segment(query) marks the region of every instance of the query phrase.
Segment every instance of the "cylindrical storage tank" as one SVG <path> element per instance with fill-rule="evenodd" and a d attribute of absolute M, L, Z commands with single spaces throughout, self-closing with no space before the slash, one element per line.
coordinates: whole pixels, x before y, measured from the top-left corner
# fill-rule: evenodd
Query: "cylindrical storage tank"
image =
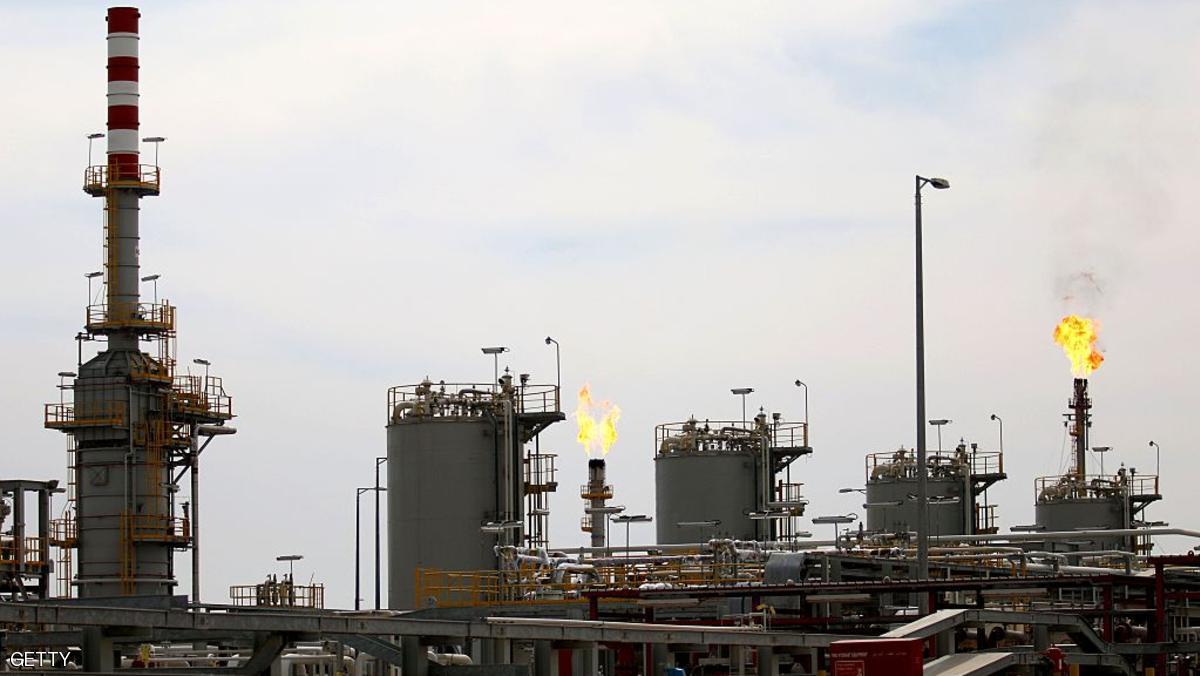
<path fill-rule="evenodd" d="M 488 385 L 436 385 L 426 380 L 419 385 L 394 387 L 389 392 L 389 423 L 387 427 L 387 469 L 389 608 L 406 609 L 429 606 L 433 597 L 479 586 L 479 579 L 441 575 L 451 571 L 484 571 L 497 569 L 496 545 L 503 538 L 518 538 L 521 520 L 520 465 L 514 460 L 521 450 L 515 439 L 507 440 L 505 430 L 515 426 L 511 418 L 512 391 L 507 381 L 502 390 L 492 391 Z M 508 504 L 502 486 L 512 480 L 517 497 Z M 440 572 L 423 575 L 424 583 L 418 582 L 418 572 L 424 568 Z"/>
<path fill-rule="evenodd" d="M 421 568 L 459 571 L 496 569 L 496 536 L 481 532 L 482 525 L 496 519 L 497 509 L 498 430 L 491 421 L 481 418 L 428 417 L 407 419 L 390 425 L 387 430 L 388 484 L 388 531 L 389 607 L 395 609 L 422 607 L 424 603 L 415 598 L 416 573 Z"/>
<path fill-rule="evenodd" d="M 916 532 L 918 528 L 917 502 L 912 496 L 917 495 L 917 482 L 915 477 L 896 477 L 868 481 L 866 487 L 866 529 L 873 532 Z M 971 532 L 966 509 L 970 509 L 970 497 L 966 487 L 966 477 L 927 480 L 927 495 L 931 497 L 929 504 L 929 531 L 931 535 L 965 535 Z"/>
<path fill-rule="evenodd" d="M 656 522 L 657 543 L 668 544 L 703 542 L 715 537 L 750 540 L 759 539 L 758 522 L 749 516 L 759 508 L 761 444 L 743 431 L 735 431 L 727 434 L 718 428 L 701 427 L 692 419 L 686 423 L 659 425 L 657 432 L 658 445 L 655 458 Z"/>
<path fill-rule="evenodd" d="M 1052 532 L 1117 529 L 1128 528 L 1123 501 L 1119 496 L 1105 497 L 1096 496 L 1045 500 L 1038 500 L 1035 506 L 1035 521 L 1039 531 Z M 1036 543 L 1035 547 L 1046 551 L 1061 552 L 1113 550 L 1128 551 L 1129 543 L 1124 537 L 1097 537 L 1081 535 L 1078 539 L 1067 541 L 1052 541 L 1044 543 Z"/>

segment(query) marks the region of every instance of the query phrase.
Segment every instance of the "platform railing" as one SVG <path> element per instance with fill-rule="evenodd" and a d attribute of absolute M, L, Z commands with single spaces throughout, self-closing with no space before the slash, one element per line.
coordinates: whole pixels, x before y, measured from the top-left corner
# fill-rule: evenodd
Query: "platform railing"
<path fill-rule="evenodd" d="M 105 303 L 87 305 L 85 327 L 92 332 L 100 332 L 117 329 L 132 328 L 146 331 L 167 332 L 175 330 L 176 308 L 167 302 L 130 304 L 126 307 L 114 308 Z"/>
<path fill-rule="evenodd" d="M 126 164 L 112 166 L 106 165 L 94 165 L 85 168 L 83 187 L 84 191 L 94 194 L 105 191 L 110 188 L 135 188 L 155 193 L 159 192 L 161 171 L 157 165 L 140 164 L 136 165 Z"/>

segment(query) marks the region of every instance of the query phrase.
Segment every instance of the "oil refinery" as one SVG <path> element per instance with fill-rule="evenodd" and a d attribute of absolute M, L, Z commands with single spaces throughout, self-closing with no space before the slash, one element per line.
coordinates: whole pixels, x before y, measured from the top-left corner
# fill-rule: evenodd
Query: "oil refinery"
<path fill-rule="evenodd" d="M 353 608 L 334 608 L 324 583 L 296 578 L 297 554 L 278 557 L 289 571 L 221 590 L 208 585 L 200 556 L 209 502 L 230 496 L 201 483 L 201 462 L 236 462 L 203 453 L 211 445 L 236 444 L 255 422 L 235 405 L 239 377 L 213 374 L 209 360 L 177 354 L 177 308 L 158 296 L 157 275 L 144 275 L 142 253 L 167 172 L 142 155 L 140 121 L 139 9 L 115 6 L 107 11 L 107 122 L 105 159 L 84 169 L 81 188 L 102 205 L 102 271 L 88 275 L 89 299 L 77 340 L 75 369 L 58 373 L 58 394 L 43 409 L 42 425 L 65 439 L 64 474 L 51 477 L 0 477 L 0 641 L 8 670 L 305 675 L 404 676 L 872 676 L 1024 674 L 1195 674 L 1200 641 L 1200 559 L 1193 550 L 1200 531 L 1149 519 L 1147 506 L 1166 500 L 1156 473 L 1092 465 L 1108 448 L 1091 446 L 1094 419 L 1120 415 L 1088 389 L 1103 360 L 1094 319 L 1072 314 L 1046 333 L 1070 359 L 1072 379 L 1061 412 L 1070 454 L 1068 470 L 1052 477 L 1017 476 L 1009 459 L 1030 449 L 995 447 L 965 438 L 942 447 L 942 421 L 924 415 L 924 357 L 919 355 L 917 444 L 828 459 L 861 473 L 861 485 L 839 488 L 807 462 L 823 452 L 810 433 L 807 384 L 802 406 L 745 411 L 750 388 L 731 389 L 743 406 L 740 418 L 665 401 L 677 413 L 646 430 L 627 427 L 621 407 L 598 389 L 500 367 L 506 347 L 483 347 L 491 372 L 469 382 L 448 382 L 439 374 L 385 372 L 401 384 L 376 393 L 372 411 L 387 440 L 376 449 L 339 449 L 338 462 L 375 468 L 375 484 L 355 489 L 376 501 L 374 606 L 357 578 Z M 631 508 L 637 488 L 617 483 L 608 454 L 618 442 L 653 487 L 651 514 Z M 1031 504 L 998 504 L 998 486 L 1028 485 Z M 566 513 L 579 529 L 571 542 L 557 542 L 550 515 Z M 580 449 L 551 449 L 543 434 L 569 427 Z M 861 513 L 823 514 L 839 493 L 862 503 Z M 921 189 L 950 187 L 947 179 L 916 177 L 919 267 Z M 583 452 L 587 472 L 564 471 L 560 454 Z M 231 552 L 219 552 L 249 580 L 262 575 Z M 348 534 L 330 534 L 349 569 Z M 1002 528 L 1000 512 L 1029 525 Z M 185 557 L 191 579 L 180 579 L 175 565 Z M 918 355 L 925 329 L 918 299 Z M 1165 538 L 1187 545 L 1167 552 Z M 283 530 L 319 527 L 296 521 Z"/>

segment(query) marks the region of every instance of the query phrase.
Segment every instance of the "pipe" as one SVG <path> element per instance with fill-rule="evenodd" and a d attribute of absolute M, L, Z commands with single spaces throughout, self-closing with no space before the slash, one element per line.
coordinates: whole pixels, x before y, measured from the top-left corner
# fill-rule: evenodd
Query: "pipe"
<path fill-rule="evenodd" d="M 201 582 L 200 573 L 199 490 L 198 468 L 199 464 L 198 457 L 198 431 L 193 423 L 191 431 L 191 448 L 192 452 L 190 486 L 192 506 L 191 523 L 192 547 L 191 557 L 192 561 L 192 601 L 195 606 L 201 604 L 200 586 Z"/>

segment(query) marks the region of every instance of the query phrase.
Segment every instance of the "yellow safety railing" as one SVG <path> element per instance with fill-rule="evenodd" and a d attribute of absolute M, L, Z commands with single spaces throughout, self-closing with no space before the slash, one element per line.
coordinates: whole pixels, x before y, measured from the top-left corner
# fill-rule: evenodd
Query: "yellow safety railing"
<path fill-rule="evenodd" d="M 159 167 L 155 165 L 137 164 L 139 165 L 123 165 L 111 167 L 107 165 L 96 165 L 85 168 L 83 188 L 86 192 L 94 194 L 102 192 L 110 188 L 136 188 L 158 193 L 160 189 L 160 180 L 161 172 Z"/>
<path fill-rule="evenodd" d="M 611 499 L 614 494 L 614 489 L 611 484 L 595 485 L 589 483 L 580 485 L 580 497 L 584 499 Z"/>
<path fill-rule="evenodd" d="M 23 551 L 19 558 L 18 553 L 17 541 L 11 537 L 0 540 L 0 567 L 10 567 L 20 565 L 38 567 L 49 565 L 49 558 L 41 556 L 44 539 L 39 537 L 23 537 Z"/>
<path fill-rule="evenodd" d="M 694 586 L 730 586 L 761 583 L 763 579 L 762 563 L 721 563 L 710 561 L 678 560 L 650 563 L 639 562 L 635 556 L 627 565 L 614 556 L 611 565 L 598 566 L 586 573 L 575 571 L 564 574 L 542 569 L 454 571 L 431 569 L 418 569 L 415 574 L 415 601 L 418 607 L 462 607 L 504 604 L 532 604 L 580 602 L 583 592 L 593 590 L 636 589 L 648 584 L 663 584 L 674 588 Z"/>
<path fill-rule="evenodd" d="M 110 307 L 107 303 L 88 305 L 86 309 L 86 328 L 91 332 L 101 332 L 114 329 L 133 328 L 147 331 L 168 332 L 175 330 L 176 316 L 176 307 L 165 302 L 156 303 L 131 303 L 124 307 Z"/>
<path fill-rule="evenodd" d="M 318 609 L 324 609 L 324 588 L 323 584 L 301 585 L 293 585 L 285 579 L 284 581 L 272 581 L 251 585 L 231 586 L 229 593 L 234 606 L 283 607 Z"/>
<path fill-rule="evenodd" d="M 128 520 L 131 540 L 135 542 L 142 541 L 168 542 L 183 543 L 190 539 L 190 525 L 188 519 L 162 515 L 136 514 L 128 516 Z"/>
<path fill-rule="evenodd" d="M 66 516 L 59 519 L 52 519 L 50 522 L 50 536 L 51 544 L 58 547 L 69 548 L 75 546 L 77 539 L 77 524 L 74 516 Z"/>
<path fill-rule="evenodd" d="M 44 427 L 54 429 L 63 429 L 87 427 L 120 427 L 125 424 L 127 407 L 124 401 L 105 400 L 85 403 L 70 402 L 45 404 L 44 419 Z"/>

